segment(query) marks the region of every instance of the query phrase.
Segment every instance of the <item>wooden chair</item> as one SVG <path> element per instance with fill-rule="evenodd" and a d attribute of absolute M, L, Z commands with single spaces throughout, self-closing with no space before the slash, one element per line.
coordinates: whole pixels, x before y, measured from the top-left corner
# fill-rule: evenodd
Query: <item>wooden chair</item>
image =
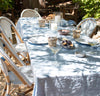
<path fill-rule="evenodd" d="M 0 18 L 0 27 L 1 25 L 0 29 L 0 33 L 2 37 L 3 38 L 4 38 L 11 47 L 15 49 L 13 50 L 17 50 L 16 51 L 20 56 L 21 54 L 21 56 L 26 63 L 27 61 L 28 65 L 30 62 L 29 55 L 27 51 L 27 49 L 24 42 L 23 41 L 21 37 L 16 28 L 16 27 L 12 21 L 6 17 L 2 16 Z M 16 37 L 17 42 L 18 43 L 14 44 L 15 41 L 13 39 L 13 32 L 15 35 L 15 39 Z"/>
<path fill-rule="evenodd" d="M 93 18 L 87 18 L 83 20 L 78 23 L 76 27 L 78 27 L 76 28 L 81 30 L 81 34 L 88 35 L 86 36 L 92 37 L 93 35 L 94 33 L 95 35 L 96 29 L 96 20 Z"/>
<path fill-rule="evenodd" d="M 3 90 L 1 96 L 10 96 L 13 92 L 15 89 L 16 88 L 12 88 L 11 90 L 11 85 L 14 84 L 18 85 L 17 89 L 18 88 L 20 90 L 17 90 L 21 92 L 17 92 L 15 92 L 17 93 L 12 96 L 22 96 L 22 95 L 19 94 L 23 94 L 23 96 L 29 92 L 32 90 L 33 90 L 33 85 L 34 85 L 33 81 L 34 83 L 33 73 L 31 69 L 32 66 L 28 65 L 30 66 L 25 66 L 23 65 L 27 65 L 22 61 L 21 60 L 17 55 L 12 49 L 7 42 L 0 37 L 0 59 L 1 63 L 0 61 L 0 66 L 4 75 L 4 76 L 6 80 L 6 84 L 4 88 L 4 92 Z M 9 52 L 10 52 L 12 56 L 13 56 L 17 59 L 17 63 L 19 63 L 19 64 L 24 66 L 20 67 L 16 66 L 14 62 L 11 59 L 8 54 L 5 53 L 5 49 Z M 20 88 L 20 84 L 23 85 L 21 84 L 25 85 L 27 90 L 23 92 L 22 93 Z"/>
<path fill-rule="evenodd" d="M 39 13 L 35 10 L 31 9 L 24 9 L 21 13 L 20 17 L 41 17 Z"/>
<path fill-rule="evenodd" d="M 61 6 L 60 11 L 63 12 L 63 18 L 67 20 L 76 20 L 74 21 L 78 22 L 78 11 L 79 5 L 77 3 L 75 4 L 72 5 L 72 4 L 65 6 Z"/>

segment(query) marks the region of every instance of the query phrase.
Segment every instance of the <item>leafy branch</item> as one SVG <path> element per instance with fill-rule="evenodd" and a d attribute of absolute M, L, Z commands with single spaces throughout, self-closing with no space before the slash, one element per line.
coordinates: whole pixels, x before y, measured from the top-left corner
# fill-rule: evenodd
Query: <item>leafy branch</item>
<path fill-rule="evenodd" d="M 12 0 L 0 0 L 0 10 L 6 10 L 14 8 L 13 7 L 14 1 Z"/>
<path fill-rule="evenodd" d="M 90 17 L 93 17 L 97 19 L 98 18 L 100 18 L 100 0 L 71 0 L 75 3 L 78 2 L 80 6 L 80 11 L 83 16 L 83 19 Z"/>

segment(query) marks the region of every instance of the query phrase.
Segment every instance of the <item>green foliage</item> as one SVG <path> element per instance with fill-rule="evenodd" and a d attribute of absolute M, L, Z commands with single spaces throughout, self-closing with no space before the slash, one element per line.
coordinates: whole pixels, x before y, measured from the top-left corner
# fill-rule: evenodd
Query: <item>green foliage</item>
<path fill-rule="evenodd" d="M 13 8 L 14 0 L 0 0 L 0 10 L 5 10 L 12 9 Z"/>
<path fill-rule="evenodd" d="M 72 0 L 75 4 L 76 2 L 79 3 L 81 15 L 83 16 L 83 19 L 90 17 L 93 17 L 97 19 L 98 18 L 100 18 L 100 0 Z"/>

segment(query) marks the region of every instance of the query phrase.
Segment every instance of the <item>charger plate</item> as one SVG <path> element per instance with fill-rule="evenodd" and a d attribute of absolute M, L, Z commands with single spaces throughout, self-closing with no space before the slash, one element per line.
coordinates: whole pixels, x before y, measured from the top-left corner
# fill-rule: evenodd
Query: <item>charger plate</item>
<path fill-rule="evenodd" d="M 28 41 L 30 44 L 37 45 L 44 45 L 48 44 L 48 37 L 47 37 L 44 35 L 35 35 L 31 37 Z"/>

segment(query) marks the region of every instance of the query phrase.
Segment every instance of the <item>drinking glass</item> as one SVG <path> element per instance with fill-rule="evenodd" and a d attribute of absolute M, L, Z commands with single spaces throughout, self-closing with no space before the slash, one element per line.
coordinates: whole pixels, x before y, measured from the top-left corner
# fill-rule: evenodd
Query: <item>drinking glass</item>
<path fill-rule="evenodd" d="M 41 27 L 45 27 L 45 19 L 39 19 L 39 26 Z"/>
<path fill-rule="evenodd" d="M 62 47 L 60 43 L 61 43 L 59 39 L 56 37 L 49 37 L 48 39 L 48 43 L 49 47 L 54 54 L 54 59 L 56 62 L 57 58 L 57 54 L 61 49 Z"/>
<path fill-rule="evenodd" d="M 73 30 L 73 38 L 80 38 L 80 36 L 81 30 Z"/>
<path fill-rule="evenodd" d="M 60 51 L 61 47 L 60 45 L 56 45 L 56 47 L 50 47 L 51 50 L 54 54 L 54 59 L 56 62 L 57 58 L 57 53 Z"/>

